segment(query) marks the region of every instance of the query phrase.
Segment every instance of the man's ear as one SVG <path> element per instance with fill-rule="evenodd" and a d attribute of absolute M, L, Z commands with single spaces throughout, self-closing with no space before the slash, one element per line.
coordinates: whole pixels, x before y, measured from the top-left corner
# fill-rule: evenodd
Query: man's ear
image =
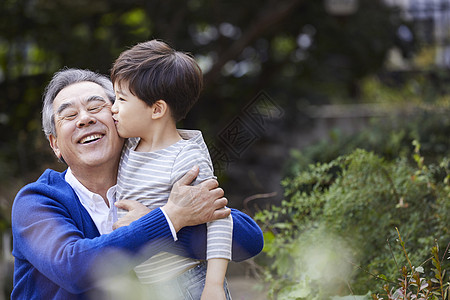
<path fill-rule="evenodd" d="M 158 100 L 152 105 L 151 110 L 152 108 L 152 119 L 158 119 L 162 117 L 167 113 L 168 113 L 168 107 L 167 103 L 163 100 Z"/>
<path fill-rule="evenodd" d="M 50 145 L 53 151 L 57 158 L 61 160 L 62 159 L 62 155 L 58 146 L 57 137 L 50 133 L 49 138 Z"/>

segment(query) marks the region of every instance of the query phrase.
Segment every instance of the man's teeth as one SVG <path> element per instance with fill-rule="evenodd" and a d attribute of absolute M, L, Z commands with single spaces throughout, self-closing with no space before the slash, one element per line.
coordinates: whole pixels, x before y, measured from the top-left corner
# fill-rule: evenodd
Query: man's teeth
<path fill-rule="evenodd" d="M 97 140 L 101 138 L 103 136 L 100 134 L 94 134 L 83 138 L 83 139 L 80 140 L 80 143 L 83 144 L 91 142 L 95 140 Z"/>

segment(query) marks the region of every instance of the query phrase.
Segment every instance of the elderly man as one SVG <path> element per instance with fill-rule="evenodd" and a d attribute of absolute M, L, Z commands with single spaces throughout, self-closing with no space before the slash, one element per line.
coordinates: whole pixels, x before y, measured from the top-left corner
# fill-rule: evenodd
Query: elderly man
<path fill-rule="evenodd" d="M 98 279 L 93 275 L 100 264 L 121 265 L 119 261 L 111 258 L 118 252 L 132 258 L 135 265 L 161 251 L 176 251 L 180 254 L 199 259 L 205 258 L 206 249 L 206 232 L 204 223 L 233 214 L 233 260 L 238 261 L 254 256 L 261 251 L 263 243 L 261 231 L 253 220 L 237 210 L 223 209 L 227 202 L 216 180 L 208 180 L 197 186 L 190 186 L 198 171 L 194 169 L 189 172 L 174 186 L 167 204 L 150 212 L 138 203 L 127 201 L 117 205 L 130 211 L 115 227 L 116 231 L 111 230 L 115 217 L 113 193 L 123 141 L 118 137 L 110 110 L 114 97 L 111 81 L 106 77 L 87 70 L 67 69 L 56 73 L 46 90 L 42 115 L 43 127 L 55 155 L 67 164 L 68 169 L 61 173 L 47 169 L 37 181 L 27 185 L 17 195 L 12 208 L 13 252 L 15 260 L 13 299 L 103 299 L 98 287 Z M 128 271 L 133 265 L 121 266 Z"/>

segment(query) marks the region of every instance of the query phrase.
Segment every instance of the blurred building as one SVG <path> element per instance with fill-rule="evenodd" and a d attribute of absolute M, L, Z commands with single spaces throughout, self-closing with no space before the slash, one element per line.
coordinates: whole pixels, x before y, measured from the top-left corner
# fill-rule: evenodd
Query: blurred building
<path fill-rule="evenodd" d="M 406 43 L 411 42 L 413 38 L 417 39 L 416 44 L 434 47 L 435 51 L 435 65 L 439 67 L 450 68 L 450 0 L 383 0 L 387 5 L 399 8 L 402 12 L 403 17 L 406 22 L 412 24 L 411 29 L 405 26 L 400 26 L 397 32 L 398 38 Z"/>

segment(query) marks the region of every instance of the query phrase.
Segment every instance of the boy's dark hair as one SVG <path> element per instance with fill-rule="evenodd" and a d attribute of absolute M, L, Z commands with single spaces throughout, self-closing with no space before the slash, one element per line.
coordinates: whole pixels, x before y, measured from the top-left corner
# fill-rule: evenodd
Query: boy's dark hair
<path fill-rule="evenodd" d="M 176 51 L 164 42 L 156 40 L 151 40 L 146 42 L 140 43 L 121 53 L 113 65 L 111 72 L 111 79 L 114 84 L 128 83 L 129 90 L 134 95 L 145 102 L 149 105 L 153 105 L 158 100 L 163 100 L 167 103 L 171 110 L 173 118 L 177 121 L 183 119 L 198 99 L 200 93 L 203 85 L 203 76 L 200 68 L 192 56 L 184 52 Z"/>

